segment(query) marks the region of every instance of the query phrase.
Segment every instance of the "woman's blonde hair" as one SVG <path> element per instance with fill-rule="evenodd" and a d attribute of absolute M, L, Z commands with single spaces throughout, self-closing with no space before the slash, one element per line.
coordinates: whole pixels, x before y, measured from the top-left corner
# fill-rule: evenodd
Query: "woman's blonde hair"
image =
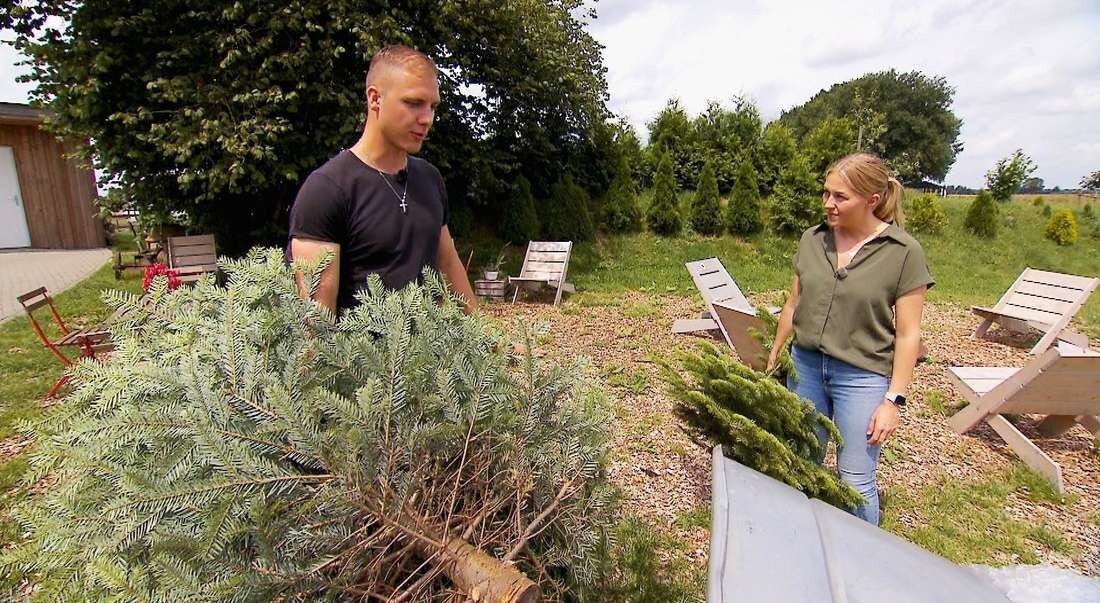
<path fill-rule="evenodd" d="M 826 171 L 825 175 L 835 172 L 858 194 L 868 198 L 878 193 L 880 201 L 873 210 L 874 215 L 882 221 L 891 222 L 901 227 L 904 219 L 901 203 L 903 188 L 900 182 L 889 173 L 883 160 L 875 155 L 867 153 L 855 153 L 843 157 L 834 162 Z"/>

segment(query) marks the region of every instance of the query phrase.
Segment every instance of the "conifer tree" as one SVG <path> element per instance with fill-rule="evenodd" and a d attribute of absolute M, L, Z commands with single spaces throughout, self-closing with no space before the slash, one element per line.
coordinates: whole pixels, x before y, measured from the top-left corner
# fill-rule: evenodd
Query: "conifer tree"
<path fill-rule="evenodd" d="M 811 172 L 806 158 L 800 154 L 796 154 L 781 174 L 771 201 L 771 219 L 776 232 L 788 235 L 797 235 L 823 219 L 823 206 L 820 193 L 822 186 Z"/>
<path fill-rule="evenodd" d="M 992 238 L 996 237 L 997 227 L 998 209 L 990 192 L 986 190 L 981 190 L 969 207 L 964 222 L 964 226 L 970 233 L 983 238 Z"/>
<path fill-rule="evenodd" d="M 551 240 L 580 242 L 593 240 L 595 236 L 595 224 L 589 209 L 590 201 L 588 193 L 576 183 L 571 174 L 567 173 L 553 185 L 550 198 L 543 203 L 544 213 L 542 218 L 543 232 L 545 237 Z"/>
<path fill-rule="evenodd" d="M 539 238 L 540 226 L 531 189 L 530 183 L 524 176 L 519 175 L 513 184 L 507 201 L 503 209 L 499 230 L 499 235 L 503 240 L 514 243 L 522 243 Z"/>
<path fill-rule="evenodd" d="M 642 226 L 642 216 L 630 167 L 625 156 L 620 158 L 616 174 L 610 186 L 605 205 L 604 224 L 608 232 L 619 233 L 640 231 Z"/>
<path fill-rule="evenodd" d="M 164 277 L 156 278 L 146 298 L 113 291 L 107 300 L 123 312 L 114 332 L 117 349 L 108 362 L 85 361 L 73 369 L 73 393 L 34 428 L 37 444 L 29 479 L 54 476 L 57 485 L 15 511 L 30 539 L 1 556 L 6 568 L 41 579 L 40 600 L 210 601 L 339 600 L 369 592 L 387 600 L 399 591 L 411 601 L 438 600 L 462 593 L 487 600 L 518 601 L 539 584 L 549 593 L 590 578 L 597 550 L 607 534 L 610 492 L 605 479 L 607 406 L 579 380 L 579 368 L 543 365 L 530 354 L 508 358 L 509 339 L 484 317 L 466 317 L 439 277 L 428 273 L 424 284 L 389 293 L 375 276 L 357 306 L 336 322 L 328 310 L 299 296 L 292 268 L 275 249 L 252 251 L 246 259 L 222 263 L 229 282 L 223 289 L 211 277 L 169 293 Z M 305 272 L 311 292 L 319 286 L 320 269 Z M 537 332 L 523 338 L 529 349 Z"/>
<path fill-rule="evenodd" d="M 672 395 L 678 400 L 677 413 L 699 434 L 722 446 L 727 457 L 796 488 L 808 495 L 843 508 L 853 507 L 864 500 L 852 487 L 841 482 L 838 475 L 816 463 L 822 451 L 814 429 L 823 427 L 836 442 L 842 441 L 833 422 L 817 412 L 813 405 L 794 394 L 773 379 L 742 364 L 709 342 L 702 341 L 697 352 L 683 352 L 678 355 L 687 379 L 669 364 L 664 364 L 664 374 Z"/>
<path fill-rule="evenodd" d="M 760 203 L 760 195 L 758 189 L 754 166 L 750 161 L 744 160 L 738 168 L 726 213 L 726 225 L 732 234 L 739 235 L 746 235 L 758 232 L 763 228 Z"/>
<path fill-rule="evenodd" d="M 662 153 L 658 162 L 656 173 L 654 179 L 654 196 L 647 213 L 647 220 L 650 230 L 657 234 L 664 236 L 675 236 L 680 234 L 683 225 L 676 192 L 676 183 L 671 160 L 667 153 Z"/>
<path fill-rule="evenodd" d="M 691 222 L 693 230 L 698 234 L 707 235 L 715 235 L 720 233 L 722 229 L 721 213 L 718 186 L 712 163 L 708 158 L 705 162 L 699 178 L 698 187 L 691 208 Z"/>

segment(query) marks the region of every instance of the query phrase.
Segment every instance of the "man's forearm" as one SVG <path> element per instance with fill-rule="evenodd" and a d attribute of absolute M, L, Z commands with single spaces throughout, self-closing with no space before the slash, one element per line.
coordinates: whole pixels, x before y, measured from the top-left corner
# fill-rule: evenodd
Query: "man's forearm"
<path fill-rule="evenodd" d="M 478 308 L 478 301 L 474 294 L 467 274 L 465 268 L 456 254 L 447 254 L 448 256 L 439 268 L 453 291 L 465 299 L 466 313 L 471 314 Z"/>

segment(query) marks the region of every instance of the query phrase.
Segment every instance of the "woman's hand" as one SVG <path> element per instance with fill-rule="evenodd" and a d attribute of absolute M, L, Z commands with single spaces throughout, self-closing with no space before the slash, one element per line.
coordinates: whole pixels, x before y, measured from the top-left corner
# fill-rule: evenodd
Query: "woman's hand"
<path fill-rule="evenodd" d="M 769 375 L 773 375 L 777 366 L 778 362 L 779 349 L 772 349 L 770 353 L 767 361 L 765 373 Z"/>
<path fill-rule="evenodd" d="M 867 431 L 868 441 L 868 445 L 879 445 L 884 443 L 893 433 L 897 429 L 899 422 L 899 409 L 890 401 L 884 400 L 875 411 L 871 418 Z"/>

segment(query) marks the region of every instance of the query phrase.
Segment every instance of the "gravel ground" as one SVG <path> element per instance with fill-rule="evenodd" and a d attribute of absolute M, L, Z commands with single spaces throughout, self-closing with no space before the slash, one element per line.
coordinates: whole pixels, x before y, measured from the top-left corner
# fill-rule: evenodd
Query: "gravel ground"
<path fill-rule="evenodd" d="M 549 322 L 549 334 L 542 348 L 550 359 L 590 358 L 592 377 L 601 381 L 617 402 L 617 421 L 612 425 L 614 449 L 610 477 L 623 490 L 623 507 L 689 544 L 688 555 L 696 565 L 705 566 L 709 539 L 707 529 L 677 519 L 687 512 L 710 509 L 710 452 L 691 438 L 673 413 L 674 401 L 666 395 L 653 356 L 668 358 L 677 349 L 691 345 L 691 338 L 669 334 L 673 320 L 697 316 L 702 305 L 692 299 L 632 292 L 618 297 L 580 296 L 576 302 L 557 307 L 545 304 L 485 304 L 486 312 L 507 322 L 517 319 Z M 970 336 L 979 321 L 966 308 L 944 303 L 926 305 L 922 329 L 930 359 L 917 367 L 908 407 L 894 444 L 894 457 L 881 463 L 879 484 L 886 493 L 899 490 L 914 496 L 946 476 L 961 480 L 989 480 L 1016 461 L 1015 455 L 991 429 L 984 425 L 961 437 L 950 430 L 945 417 L 964 402 L 946 378 L 946 366 L 1022 366 L 1030 359 L 1023 342 L 999 335 L 992 341 L 974 339 Z M 1074 569 L 1087 575 L 1100 575 L 1100 528 L 1095 523 L 1100 504 L 1100 457 L 1091 434 L 1079 426 L 1059 438 L 1035 440 L 1060 467 L 1071 502 L 1063 506 L 1036 502 L 1014 494 L 1005 503 L 1009 515 L 1030 521 L 1043 520 L 1077 545 L 1078 555 L 1071 559 L 1042 549 L 1036 551 L 1043 563 Z M 1035 438 L 1034 417 L 1023 416 L 1017 425 L 1027 436 Z M 751 300 L 755 303 L 775 303 L 778 292 Z M 898 521 L 912 526 L 919 518 L 901 516 Z"/>

